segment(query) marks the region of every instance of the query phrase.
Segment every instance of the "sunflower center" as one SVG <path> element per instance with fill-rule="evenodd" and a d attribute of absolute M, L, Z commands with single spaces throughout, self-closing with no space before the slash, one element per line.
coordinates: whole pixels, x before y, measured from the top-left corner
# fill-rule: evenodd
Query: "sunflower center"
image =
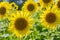
<path fill-rule="evenodd" d="M 14 4 L 12 4 L 12 7 L 14 7 Z"/>
<path fill-rule="evenodd" d="M 27 27 L 28 23 L 27 20 L 26 20 L 23 18 L 18 18 L 17 20 L 16 18 L 15 24 L 15 28 L 18 30 L 23 30 Z"/>
<path fill-rule="evenodd" d="M 2 7 L 0 9 L 0 14 L 3 15 L 6 13 L 6 8 Z"/>
<path fill-rule="evenodd" d="M 38 4 L 39 7 L 40 5 L 40 3 L 36 3 Z"/>
<path fill-rule="evenodd" d="M 48 3 L 52 0 L 43 0 L 44 3 Z"/>
<path fill-rule="evenodd" d="M 12 6 L 13 7 L 16 9 L 16 8 L 13 3 Z"/>
<path fill-rule="evenodd" d="M 60 1 L 57 3 L 57 7 L 60 8 Z"/>
<path fill-rule="evenodd" d="M 46 21 L 49 23 L 54 23 L 56 20 L 56 15 L 53 13 L 51 12 L 47 14 L 46 17 Z"/>
<path fill-rule="evenodd" d="M 27 7 L 27 8 L 29 11 L 33 11 L 34 9 L 34 5 L 33 4 L 29 4 Z"/>

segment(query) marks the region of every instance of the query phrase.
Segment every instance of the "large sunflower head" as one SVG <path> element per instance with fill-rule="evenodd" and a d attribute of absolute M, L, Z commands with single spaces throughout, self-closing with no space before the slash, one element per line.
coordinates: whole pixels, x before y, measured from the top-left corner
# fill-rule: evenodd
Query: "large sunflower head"
<path fill-rule="evenodd" d="M 43 12 L 41 16 L 40 14 L 40 21 L 42 25 L 49 29 L 50 28 L 51 29 L 55 29 L 58 25 L 60 21 L 59 22 L 60 18 L 59 20 L 60 17 L 59 16 L 60 14 L 56 13 L 58 12 L 52 8 L 53 9 L 48 9 L 44 12 Z"/>
<path fill-rule="evenodd" d="M 9 29 L 12 33 L 13 31 L 13 35 L 14 34 L 18 37 L 23 37 L 23 36 L 28 34 L 29 32 L 30 34 L 30 30 L 32 27 L 33 22 L 34 24 L 33 18 L 30 17 L 29 14 L 21 12 L 17 12 L 16 14 L 12 14 L 10 18 L 9 17 L 10 23 Z"/>
<path fill-rule="evenodd" d="M 9 5 L 11 5 L 11 7 L 17 10 L 18 8 L 18 6 L 13 2 Z"/>
<path fill-rule="evenodd" d="M 7 2 L 1 2 L 0 5 L 0 18 L 6 18 L 7 17 L 9 12 L 11 8 L 10 4 Z"/>
<path fill-rule="evenodd" d="M 38 7 L 37 3 L 31 0 L 28 0 L 28 2 L 27 0 L 22 8 L 23 11 L 24 9 L 24 11 L 32 13 L 36 11 Z"/>
<path fill-rule="evenodd" d="M 51 4 L 55 3 L 53 1 L 55 0 L 39 0 L 40 3 L 42 7 L 47 7 L 51 6 Z"/>

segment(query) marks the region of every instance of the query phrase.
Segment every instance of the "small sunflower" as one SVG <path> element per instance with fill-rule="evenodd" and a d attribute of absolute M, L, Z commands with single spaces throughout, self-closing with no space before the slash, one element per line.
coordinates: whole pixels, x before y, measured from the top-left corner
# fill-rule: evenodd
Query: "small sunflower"
<path fill-rule="evenodd" d="M 48 7 L 55 2 L 53 1 L 55 0 L 39 0 L 40 3 L 42 7 Z"/>
<path fill-rule="evenodd" d="M 18 6 L 13 2 L 10 4 L 12 8 L 17 9 L 18 9 Z"/>
<path fill-rule="evenodd" d="M 0 18 L 6 18 L 7 17 L 9 12 L 11 8 L 10 4 L 7 2 L 1 2 L 0 5 Z"/>
<path fill-rule="evenodd" d="M 39 12 L 40 11 L 44 11 L 42 10 L 43 8 L 40 3 L 39 0 L 37 3 Z"/>
<path fill-rule="evenodd" d="M 29 14 L 21 12 L 17 12 L 16 14 L 12 14 L 10 18 L 9 17 L 10 23 L 9 29 L 12 33 L 13 31 L 13 35 L 14 34 L 18 37 L 22 37 L 30 33 L 30 29 L 32 28 L 33 22 L 34 24 L 33 18 L 30 17 Z"/>
<path fill-rule="evenodd" d="M 37 9 L 38 7 L 37 3 L 31 0 L 28 0 L 28 2 L 27 0 L 22 8 L 22 10 L 30 13 L 34 13 Z"/>
<path fill-rule="evenodd" d="M 38 6 L 40 6 L 40 4 L 41 3 L 37 2 Z"/>
<path fill-rule="evenodd" d="M 45 28 L 50 29 L 48 28 L 53 29 L 57 28 L 55 27 L 58 26 L 58 25 L 60 21 L 59 22 L 60 18 L 59 20 L 60 16 L 59 17 L 60 14 L 56 13 L 58 12 L 52 8 L 53 9 L 48 9 L 44 12 L 42 13 L 44 14 L 40 15 L 40 21 L 43 26 L 45 26 Z"/>

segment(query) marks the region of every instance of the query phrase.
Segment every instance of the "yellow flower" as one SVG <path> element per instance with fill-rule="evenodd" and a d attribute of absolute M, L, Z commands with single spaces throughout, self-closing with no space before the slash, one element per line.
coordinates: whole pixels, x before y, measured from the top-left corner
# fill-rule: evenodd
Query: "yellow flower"
<path fill-rule="evenodd" d="M 37 2 L 38 6 L 40 6 L 40 4 L 41 3 Z"/>
<path fill-rule="evenodd" d="M 10 4 L 12 8 L 17 9 L 18 9 L 18 6 L 13 2 Z"/>
<path fill-rule="evenodd" d="M 57 10 L 53 9 L 54 8 L 50 9 L 51 8 L 48 9 L 41 14 L 43 15 L 40 15 L 40 21 L 43 26 L 48 29 L 56 29 L 56 28 L 60 22 L 60 18 L 59 20 L 60 16 L 60 14 L 57 13 Z"/>
<path fill-rule="evenodd" d="M 43 11 L 42 8 L 43 8 L 39 2 L 40 1 L 37 2 L 38 8 L 37 12 L 38 11 Z"/>
<path fill-rule="evenodd" d="M 55 6 L 54 4 L 53 6 L 55 9 L 56 10 L 60 11 L 60 0 L 56 0 Z"/>
<path fill-rule="evenodd" d="M 22 10 L 26 12 L 33 13 L 37 10 L 38 6 L 37 3 L 31 0 L 28 0 L 28 2 L 27 0 L 22 8 Z"/>
<path fill-rule="evenodd" d="M 9 12 L 11 8 L 10 4 L 7 2 L 1 2 L 0 5 L 0 18 L 4 18 L 3 19 L 7 17 Z"/>
<path fill-rule="evenodd" d="M 21 12 L 18 12 L 14 14 L 11 14 L 11 17 L 9 19 L 10 21 L 9 30 L 18 37 L 22 37 L 30 33 L 30 29 L 31 29 L 34 22 L 33 18 L 30 17 L 29 14 L 24 12 L 24 14 L 21 10 Z"/>
<path fill-rule="evenodd" d="M 54 2 L 54 0 L 39 0 L 40 3 L 42 7 L 50 7 Z"/>

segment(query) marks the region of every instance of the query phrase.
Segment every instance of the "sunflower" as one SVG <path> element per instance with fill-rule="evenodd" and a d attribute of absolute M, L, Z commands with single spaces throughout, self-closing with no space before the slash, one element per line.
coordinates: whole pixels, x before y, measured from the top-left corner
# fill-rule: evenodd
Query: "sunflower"
<path fill-rule="evenodd" d="M 30 17 L 29 14 L 28 14 L 24 12 L 24 14 L 21 10 L 21 12 L 17 12 L 16 14 L 11 14 L 11 17 L 9 19 L 10 21 L 9 30 L 18 37 L 22 37 L 30 33 L 30 29 L 31 29 L 34 22 L 33 18 Z"/>
<path fill-rule="evenodd" d="M 50 28 L 51 29 L 56 29 L 60 21 L 59 22 L 60 18 L 59 20 L 60 16 L 59 17 L 60 14 L 57 13 L 57 10 L 56 10 L 52 8 L 53 9 L 48 9 L 41 14 L 43 15 L 40 15 L 40 21 L 43 26 L 48 29 Z"/>
<path fill-rule="evenodd" d="M 55 2 L 53 1 L 55 0 L 39 0 L 39 4 L 40 3 L 42 7 L 48 7 Z"/>
<path fill-rule="evenodd" d="M 56 2 L 54 6 L 52 6 L 56 9 L 55 10 L 57 9 L 58 10 L 60 10 L 60 0 L 56 0 Z"/>
<path fill-rule="evenodd" d="M 37 2 L 38 6 L 40 6 L 40 4 L 41 3 Z"/>
<path fill-rule="evenodd" d="M 26 12 L 33 13 L 37 10 L 38 6 L 37 3 L 31 0 L 28 0 L 28 2 L 27 0 L 22 8 L 22 10 Z"/>
<path fill-rule="evenodd" d="M 1 2 L 0 5 L 0 18 L 6 18 L 7 17 L 9 12 L 11 8 L 10 4 L 7 2 Z"/>
<path fill-rule="evenodd" d="M 18 9 L 18 6 L 13 2 L 10 4 L 12 8 L 17 9 Z"/>

